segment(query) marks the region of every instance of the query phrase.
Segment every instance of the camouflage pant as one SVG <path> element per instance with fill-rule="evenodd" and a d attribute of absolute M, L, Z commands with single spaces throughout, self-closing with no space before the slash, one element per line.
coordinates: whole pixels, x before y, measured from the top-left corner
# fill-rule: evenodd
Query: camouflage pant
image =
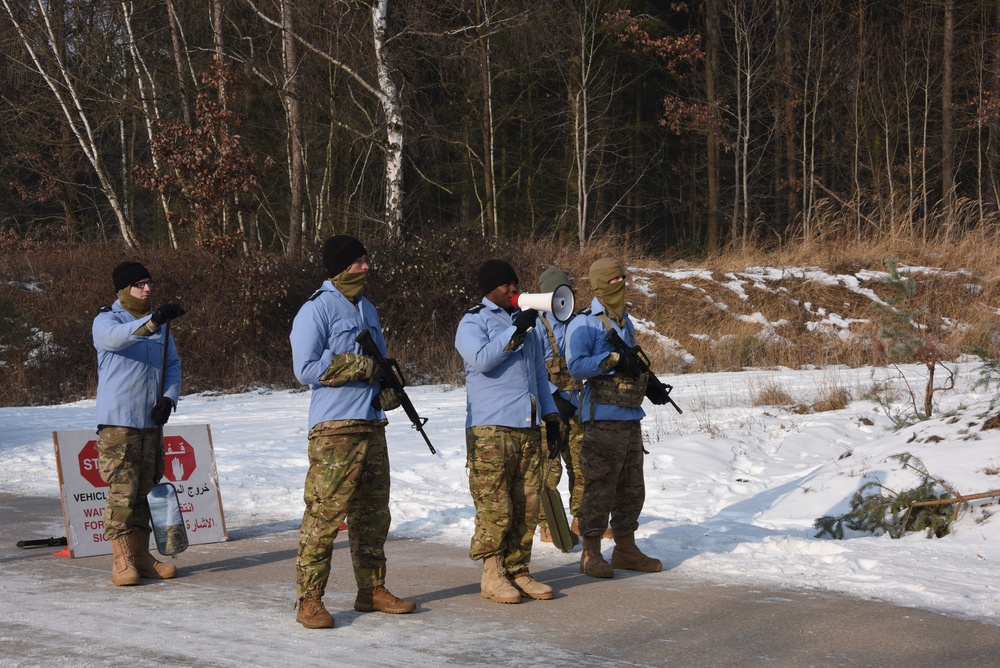
<path fill-rule="evenodd" d="M 516 572 L 527 567 L 530 560 L 533 536 L 536 527 L 540 503 L 538 493 L 541 482 L 541 431 L 538 427 L 520 429 L 498 426 L 476 426 L 466 430 L 467 456 L 470 490 L 476 509 L 475 530 L 470 549 L 470 559 L 477 560 L 497 554 L 503 555 L 508 572 Z"/>
<path fill-rule="evenodd" d="M 569 507 L 573 517 L 578 514 L 583 495 L 584 481 L 579 462 L 583 435 L 583 429 L 575 416 L 568 427 L 560 421 L 562 438 L 561 457 L 562 461 L 557 460 L 553 462 L 546 478 L 546 487 L 553 489 L 557 487 L 562 475 L 564 461 L 566 470 L 570 495 Z M 540 510 L 539 520 L 540 524 L 545 522 L 544 512 Z M 543 475 L 548 466 L 548 462 L 542 462 Z"/>
<path fill-rule="evenodd" d="M 332 421 L 317 424 L 309 433 L 309 467 L 304 488 L 305 513 L 303 517 L 296 563 L 296 594 L 300 599 L 308 595 L 323 595 L 329 578 L 333 545 L 341 524 L 346 519 L 350 528 L 348 533 L 355 580 L 359 589 L 383 585 L 385 580 L 385 563 L 384 544 L 387 537 L 391 519 L 389 509 L 390 469 L 383 425 L 369 422 L 355 422 Z"/>
<path fill-rule="evenodd" d="M 112 539 L 132 531 L 141 530 L 148 534 L 151 530 L 149 508 L 146 496 L 163 474 L 164 468 L 164 457 L 159 430 L 109 426 L 99 430 L 97 445 L 99 471 L 102 479 L 110 485 L 104 515 L 105 537 Z"/>
<path fill-rule="evenodd" d="M 581 468 L 585 479 L 584 493 L 578 517 L 581 536 L 601 535 L 607 526 L 610 514 L 610 527 L 617 536 L 636 531 L 645 496 L 641 424 L 639 420 L 626 421 L 596 421 L 585 424 L 580 459 Z"/>

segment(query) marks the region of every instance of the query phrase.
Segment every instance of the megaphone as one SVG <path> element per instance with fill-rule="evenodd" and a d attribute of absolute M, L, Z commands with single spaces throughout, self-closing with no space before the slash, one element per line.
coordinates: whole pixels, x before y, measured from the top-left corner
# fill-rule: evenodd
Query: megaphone
<path fill-rule="evenodd" d="M 575 304 L 574 293 L 569 285 L 563 284 L 550 293 L 520 293 L 513 296 L 512 302 L 515 307 L 522 309 L 533 309 L 552 313 L 559 322 L 566 322 L 572 316 Z"/>

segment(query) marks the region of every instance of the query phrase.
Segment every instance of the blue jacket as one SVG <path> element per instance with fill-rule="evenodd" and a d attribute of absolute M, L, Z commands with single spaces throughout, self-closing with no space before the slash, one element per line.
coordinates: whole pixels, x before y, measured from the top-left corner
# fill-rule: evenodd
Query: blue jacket
<path fill-rule="evenodd" d="M 604 341 L 607 330 L 597 315 L 603 313 L 605 309 L 595 297 L 591 305 L 591 314 L 577 314 L 569 323 L 566 342 L 567 356 L 567 365 L 570 373 L 574 378 L 585 380 L 602 375 L 613 375 L 613 371 L 607 372 L 600 369 L 599 365 L 614 349 Z M 646 415 L 641 408 L 631 408 L 593 403 L 590 398 L 590 388 L 585 385 L 580 407 L 580 420 L 584 422 L 594 420 L 616 420 L 621 421 L 641 419 Z M 636 340 L 634 326 L 626 313 L 623 329 L 611 320 L 612 326 L 627 344 L 634 345 Z"/>
<path fill-rule="evenodd" d="M 505 350 L 516 329 L 512 322 L 519 311 L 510 314 L 484 297 L 480 304 L 467 311 L 459 323 L 454 345 L 463 359 L 467 377 L 467 414 L 466 427 L 489 425 L 523 428 L 540 425 L 542 417 L 558 412 L 548 387 L 547 372 L 544 363 L 544 352 L 538 337 L 530 332 L 516 350 Z"/>
<path fill-rule="evenodd" d="M 371 404 L 380 389 L 380 385 L 359 381 L 352 381 L 338 387 L 331 387 L 320 384 L 319 380 L 328 368 L 334 355 L 345 353 L 364 354 L 355 339 L 365 327 L 369 330 L 382 354 L 386 354 L 384 338 L 375 308 L 364 296 L 360 297 L 356 307 L 327 279 L 308 301 L 304 303 L 294 319 L 290 336 L 294 374 L 299 381 L 312 389 L 308 421 L 310 429 L 319 423 L 334 420 L 374 420 L 384 418 L 384 413 L 373 408 Z"/>
<path fill-rule="evenodd" d="M 95 318 L 92 326 L 93 344 L 97 351 L 98 365 L 98 383 L 96 403 L 98 425 L 129 427 L 139 429 L 156 427 L 152 420 L 151 410 L 160 397 L 161 370 L 163 366 L 164 338 L 166 327 L 162 326 L 154 333 L 146 335 L 134 334 L 152 315 L 137 318 L 123 308 L 117 299 L 110 309 L 102 309 Z M 181 374 L 181 364 L 172 334 L 167 341 L 166 371 L 163 394 L 178 404 Z"/>

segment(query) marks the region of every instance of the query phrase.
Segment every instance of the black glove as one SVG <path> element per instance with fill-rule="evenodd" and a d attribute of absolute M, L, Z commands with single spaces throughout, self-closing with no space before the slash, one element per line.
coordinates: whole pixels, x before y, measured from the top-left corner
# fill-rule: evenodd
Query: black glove
<path fill-rule="evenodd" d="M 160 426 L 166 424 L 174 407 L 174 403 L 169 397 L 163 396 L 157 402 L 152 409 L 151 414 L 152 419 L 155 425 Z"/>
<path fill-rule="evenodd" d="M 546 439 L 548 448 L 548 459 L 556 459 L 560 453 L 562 443 L 561 430 L 561 425 L 558 420 L 552 419 L 545 422 Z"/>
<path fill-rule="evenodd" d="M 534 327 L 537 319 L 538 313 L 535 309 L 528 309 L 521 312 L 512 323 L 516 326 L 516 330 L 514 336 L 523 335 Z"/>
<path fill-rule="evenodd" d="M 557 390 L 552 395 L 561 419 L 566 425 L 569 425 L 571 418 L 577 413 L 577 408 L 568 400 L 562 397 L 561 393 Z"/>
<path fill-rule="evenodd" d="M 632 379 L 638 379 L 641 374 L 641 370 L 632 357 L 633 356 L 621 354 L 618 361 L 614 367 L 615 372 Z"/>
<path fill-rule="evenodd" d="M 655 405 L 665 405 L 669 400 L 669 387 L 655 381 L 655 379 L 650 379 L 646 389 L 645 396 Z"/>
<path fill-rule="evenodd" d="M 175 319 L 185 314 L 185 310 L 178 304 L 174 303 L 168 303 L 160 306 L 157 310 L 153 312 L 151 319 L 158 325 L 162 325 L 166 321 Z"/>

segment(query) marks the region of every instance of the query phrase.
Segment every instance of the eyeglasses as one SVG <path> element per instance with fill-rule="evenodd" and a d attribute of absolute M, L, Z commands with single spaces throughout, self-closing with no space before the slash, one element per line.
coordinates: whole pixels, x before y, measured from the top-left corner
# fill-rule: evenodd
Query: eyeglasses
<path fill-rule="evenodd" d="M 152 279 L 143 280 L 133 283 L 131 287 L 135 288 L 142 289 L 146 287 L 152 287 L 153 283 Z"/>

